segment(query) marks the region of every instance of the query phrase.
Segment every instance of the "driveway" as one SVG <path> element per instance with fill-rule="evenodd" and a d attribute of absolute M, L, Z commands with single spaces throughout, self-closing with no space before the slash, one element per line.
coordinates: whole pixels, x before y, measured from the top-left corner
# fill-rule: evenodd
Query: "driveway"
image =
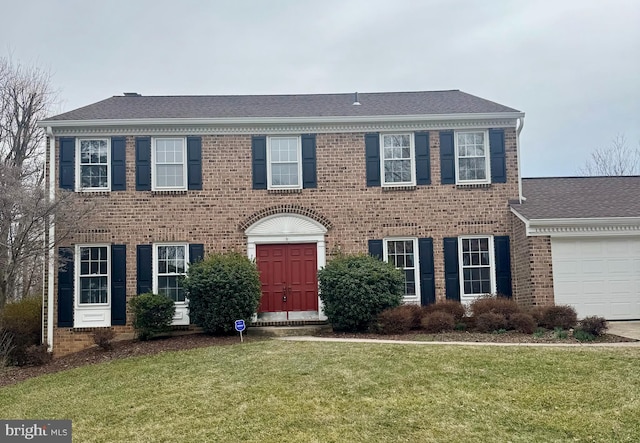
<path fill-rule="evenodd" d="M 640 340 L 640 321 L 609 321 L 608 324 L 609 328 L 607 332 L 616 335 L 633 339 Z"/>

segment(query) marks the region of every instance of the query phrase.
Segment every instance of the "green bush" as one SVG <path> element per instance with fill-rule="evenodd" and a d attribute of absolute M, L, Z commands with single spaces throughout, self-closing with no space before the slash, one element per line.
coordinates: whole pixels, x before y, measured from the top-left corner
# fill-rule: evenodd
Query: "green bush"
<path fill-rule="evenodd" d="M 403 297 L 404 287 L 404 274 L 389 263 L 382 261 L 370 256 L 362 255 L 344 255 L 334 258 L 318 273 L 320 296 L 324 306 L 324 312 L 335 331 L 366 331 L 379 314 L 386 309 L 392 308 L 400 305 Z"/>
<path fill-rule="evenodd" d="M 587 342 L 594 341 L 596 337 L 595 335 L 591 333 L 581 329 L 576 329 L 573 334 L 574 338 L 581 342 Z"/>
<path fill-rule="evenodd" d="M 565 305 L 559 305 L 555 306 L 547 306 L 544 308 L 542 318 L 540 322 L 540 325 L 548 329 L 554 329 L 558 328 L 565 329 L 570 329 L 575 327 L 577 323 L 577 313 L 573 307 Z"/>
<path fill-rule="evenodd" d="M 385 310 L 378 315 L 377 320 L 377 332 L 387 335 L 396 334 L 406 334 L 412 327 L 415 320 L 415 316 L 411 308 L 408 308 L 409 305 L 402 305 L 398 307 Z"/>
<path fill-rule="evenodd" d="M 243 319 L 248 322 L 257 310 L 261 295 L 261 287 L 259 273 L 255 264 L 245 256 L 235 252 L 230 252 L 222 254 L 211 254 L 204 260 L 190 266 L 184 284 L 189 300 L 190 317 L 193 322 L 202 327 L 208 334 L 229 333 L 234 331 L 234 320 Z"/>
<path fill-rule="evenodd" d="M 456 325 L 455 318 L 451 313 L 442 310 L 440 311 L 427 312 L 422 319 L 422 327 L 425 332 L 430 333 L 437 333 L 453 331 Z"/>
<path fill-rule="evenodd" d="M 457 323 L 461 323 L 466 311 L 465 307 L 459 302 L 451 300 L 445 300 L 428 306 L 424 308 L 426 313 L 437 312 L 446 312 L 452 315 Z"/>
<path fill-rule="evenodd" d="M 576 328 L 576 332 L 579 330 L 583 331 L 595 337 L 599 336 L 605 333 L 608 328 L 607 322 L 604 317 L 593 316 L 589 316 L 580 321 L 578 327 Z"/>
<path fill-rule="evenodd" d="M 28 354 L 27 349 L 32 346 L 38 346 L 41 342 L 42 300 L 38 297 L 29 297 L 17 302 L 7 304 L 1 313 L 0 318 L 0 330 L 10 337 L 12 349 L 8 353 L 7 360 L 9 364 L 21 366 L 22 365 L 32 364 L 31 360 Z"/>
<path fill-rule="evenodd" d="M 133 325 L 137 332 L 137 335 L 140 340 L 147 340 L 153 336 L 166 331 L 170 330 L 171 323 L 175 312 L 175 308 L 174 301 L 165 295 L 149 293 L 144 293 L 132 298 L 129 302 L 134 318 Z"/>

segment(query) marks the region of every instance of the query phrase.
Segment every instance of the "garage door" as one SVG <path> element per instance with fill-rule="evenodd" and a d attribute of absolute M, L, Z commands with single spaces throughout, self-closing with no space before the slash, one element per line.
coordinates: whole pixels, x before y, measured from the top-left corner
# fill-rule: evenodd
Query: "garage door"
<path fill-rule="evenodd" d="M 556 304 L 567 304 L 575 307 L 580 317 L 595 315 L 604 317 L 611 320 L 640 319 L 640 237 L 612 237 L 607 238 L 567 239 L 552 238 L 552 254 L 555 300 Z"/>

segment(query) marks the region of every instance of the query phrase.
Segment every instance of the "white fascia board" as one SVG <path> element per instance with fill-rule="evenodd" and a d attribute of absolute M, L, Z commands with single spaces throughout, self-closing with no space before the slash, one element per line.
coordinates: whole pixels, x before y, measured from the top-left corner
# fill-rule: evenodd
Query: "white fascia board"
<path fill-rule="evenodd" d="M 631 235 L 640 235 L 640 217 L 614 217 L 592 218 L 573 218 L 551 219 L 534 219 L 528 220 L 512 209 L 512 211 L 524 221 L 526 225 L 527 236 L 544 236 L 559 237 L 582 236 L 608 236 Z"/>

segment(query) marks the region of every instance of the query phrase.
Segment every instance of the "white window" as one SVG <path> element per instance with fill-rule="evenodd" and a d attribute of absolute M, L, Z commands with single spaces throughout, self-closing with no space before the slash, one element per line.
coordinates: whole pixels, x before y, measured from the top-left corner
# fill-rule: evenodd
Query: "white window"
<path fill-rule="evenodd" d="M 418 299 L 420 295 L 418 273 L 418 258 L 417 239 L 395 238 L 390 239 L 385 239 L 383 243 L 384 247 L 384 251 L 385 261 L 393 264 L 397 268 L 403 270 L 405 277 L 404 294 L 405 300 L 413 300 Z"/>
<path fill-rule="evenodd" d="M 188 259 L 188 249 L 187 245 L 181 244 L 155 245 L 155 270 L 154 293 L 163 294 L 167 296 L 177 303 L 186 303 L 186 299 L 184 290 L 182 280 L 186 274 Z"/>
<path fill-rule="evenodd" d="M 186 139 L 182 138 L 154 138 L 152 151 L 153 175 L 153 190 L 182 190 L 187 189 Z"/>
<path fill-rule="evenodd" d="M 287 136 L 285 137 L 268 137 L 267 161 L 268 165 L 268 189 L 297 189 L 302 188 L 301 142 L 300 137 L 294 136 Z"/>
<path fill-rule="evenodd" d="M 110 141 L 108 138 L 102 139 L 84 139 L 82 138 L 77 140 L 76 147 L 76 156 L 77 160 L 76 175 L 76 189 L 79 191 L 108 191 L 110 188 Z"/>
<path fill-rule="evenodd" d="M 461 292 L 461 301 L 470 301 L 483 294 L 494 294 L 496 290 L 494 263 L 494 246 L 493 237 L 489 236 L 483 237 L 460 237 L 458 247 L 459 253 Z"/>
<path fill-rule="evenodd" d="M 405 133 L 401 134 L 381 134 L 381 148 L 382 186 L 398 186 L 415 185 L 415 159 L 414 138 L 413 133 Z"/>
<path fill-rule="evenodd" d="M 463 131 L 465 132 L 455 132 L 456 177 L 456 183 L 490 183 L 490 163 L 488 137 L 488 131 Z"/>
<path fill-rule="evenodd" d="M 75 274 L 76 278 L 75 289 L 75 302 L 74 327 L 98 327 L 111 325 L 110 306 L 111 297 L 110 290 L 110 246 L 102 244 L 93 244 L 91 245 L 76 245 L 75 252 Z"/>

